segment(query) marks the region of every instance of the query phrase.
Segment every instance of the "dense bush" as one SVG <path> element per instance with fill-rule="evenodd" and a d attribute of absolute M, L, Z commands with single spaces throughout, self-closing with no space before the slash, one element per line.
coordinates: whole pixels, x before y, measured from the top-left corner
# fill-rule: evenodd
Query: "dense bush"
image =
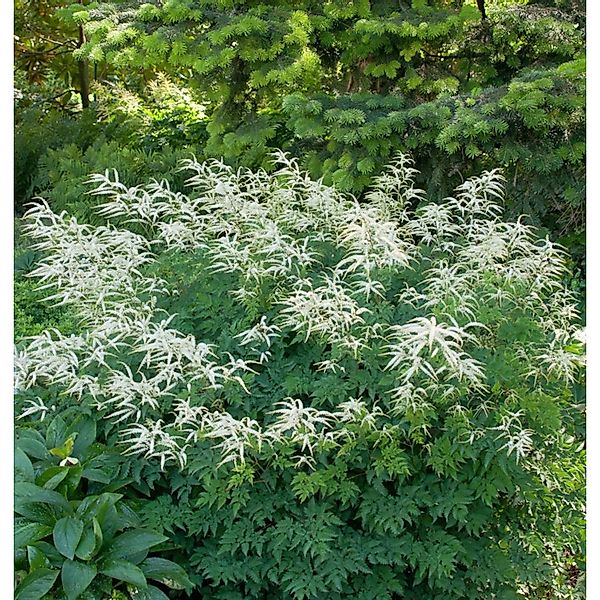
<path fill-rule="evenodd" d="M 555 243 L 539 239 L 523 217 L 513 222 L 501 220 L 502 177 L 494 170 L 467 181 L 442 203 L 428 203 L 413 183 L 417 174 L 406 157 L 399 157 L 372 185 L 362 204 L 300 171 L 295 162 L 280 154 L 277 172 L 233 170 L 221 162 L 188 162 L 190 195 L 172 190 L 165 181 L 129 188 L 111 171 L 92 177 L 93 193 L 104 201 L 98 213 L 111 224 L 94 228 L 40 203 L 28 212 L 27 228 L 41 257 L 29 274 L 44 283 L 53 302 L 65 304 L 82 322 L 75 336 L 50 331 L 17 344 L 17 410 L 30 423 L 51 413 L 77 411 L 96 416 L 98 443 L 132 454 L 131 497 L 145 525 L 169 537 L 168 557 L 185 568 L 199 598 L 272 598 L 474 598 L 580 598 L 583 523 L 582 400 L 583 343 L 573 295 L 564 287 L 564 253 Z"/>
<path fill-rule="evenodd" d="M 304 158 L 303 167 L 343 189 L 361 193 L 397 151 L 409 152 L 419 161 L 432 198 L 440 199 L 458 183 L 488 168 L 503 167 L 515 215 L 529 213 L 578 254 L 582 255 L 584 219 L 584 20 L 581 2 L 489 1 L 479 3 L 442 0 L 384 1 L 263 1 L 146 2 L 138 4 L 105 0 L 73 13 L 85 26 L 89 38 L 75 55 L 126 73 L 167 72 L 195 90 L 207 107 L 207 134 L 205 156 L 223 158 L 231 164 L 268 167 L 271 149 L 282 148 Z M 138 80 L 128 87 L 138 93 Z"/>
<path fill-rule="evenodd" d="M 93 200 L 85 197 L 85 182 L 90 172 L 99 172 L 117 164 L 123 181 L 131 185 L 152 177 L 168 177 L 172 184 L 183 189 L 183 179 L 179 171 L 179 161 L 192 155 L 202 155 L 206 139 L 206 124 L 202 105 L 195 104 L 185 89 L 177 86 L 164 77 L 158 77 L 148 84 L 147 94 L 142 98 L 129 93 L 118 85 L 98 84 L 94 86 L 96 100 L 90 108 L 79 115 L 59 113 L 38 108 L 29 108 L 21 110 L 15 134 L 15 207 L 20 214 L 33 196 L 42 194 L 57 211 L 67 210 L 84 221 L 98 222 Z"/>
<path fill-rule="evenodd" d="M 508 185 L 513 216 L 525 212 L 561 235 L 580 233 L 579 243 L 583 244 L 585 167 L 584 60 L 564 64 L 554 70 L 532 71 L 512 80 L 508 86 L 478 90 L 468 95 L 447 97 L 428 103 L 413 104 L 398 96 L 385 96 L 373 94 L 309 97 L 298 94 L 286 97 L 283 109 L 289 117 L 288 126 L 302 142 L 299 147 L 312 174 L 343 189 L 359 192 L 369 185 L 371 178 L 399 149 L 413 153 L 421 163 L 427 165 L 429 193 L 442 198 L 468 174 L 503 163 L 510 178 Z"/>
<path fill-rule="evenodd" d="M 84 152 L 99 134 L 93 113 L 89 112 L 79 117 L 54 111 L 49 112 L 36 107 L 22 111 L 16 121 L 14 136 L 14 146 L 15 150 L 14 161 L 14 198 L 16 210 L 20 212 L 33 195 L 39 188 L 38 178 L 40 177 L 40 161 L 48 151 L 74 144 Z"/>
<path fill-rule="evenodd" d="M 67 210 L 84 222 L 100 224 L 103 220 L 97 212 L 97 199 L 86 194 L 88 188 L 86 184 L 90 171 L 101 171 L 110 168 L 116 158 L 119 164 L 121 178 L 124 183 L 133 186 L 140 178 L 149 179 L 160 174 L 171 178 L 175 186 L 183 188 L 184 177 L 180 174 L 180 161 L 190 156 L 190 150 L 166 148 L 159 152 L 153 151 L 147 152 L 141 149 L 124 146 L 117 141 L 107 141 L 100 139 L 83 152 L 74 144 L 65 146 L 56 150 L 49 150 L 42 160 L 42 165 L 37 182 L 37 191 L 45 197 L 57 211 Z"/>

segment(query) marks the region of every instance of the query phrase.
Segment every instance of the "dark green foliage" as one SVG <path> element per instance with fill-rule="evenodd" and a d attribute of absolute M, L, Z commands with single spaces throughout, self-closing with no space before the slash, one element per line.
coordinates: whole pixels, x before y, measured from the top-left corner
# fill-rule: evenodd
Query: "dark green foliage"
<path fill-rule="evenodd" d="M 206 135 L 203 107 L 191 101 L 186 93 L 163 78 L 158 78 L 149 88 L 150 92 L 143 98 L 132 96 L 117 86 L 96 87 L 97 104 L 77 116 L 31 109 L 22 111 L 15 133 L 15 208 L 20 213 L 33 196 L 44 196 L 58 211 L 66 210 L 85 221 L 98 223 L 98 217 L 94 212 L 95 200 L 86 197 L 85 182 L 90 174 L 117 166 L 124 182 L 133 185 L 141 179 L 168 177 L 174 186 L 183 187 L 183 177 L 180 173 L 178 162 L 194 154 L 202 156 Z"/>
<path fill-rule="evenodd" d="M 93 393 L 67 394 L 60 384 L 35 385 L 18 393 L 16 409 L 22 416 L 41 397 L 45 419 L 18 430 L 17 474 L 26 483 L 17 489 L 20 514 L 32 547 L 52 553 L 60 564 L 62 589 L 68 593 L 74 565 L 86 535 L 91 546 L 94 529 L 76 511 L 106 494 L 136 511 L 142 523 L 131 521 L 131 528 L 157 532 L 165 542 L 154 562 L 137 556 L 136 544 L 148 542 L 144 532 L 101 546 L 99 557 L 78 558 L 83 565 L 97 568 L 92 583 L 114 577 L 138 588 L 147 576 L 173 583 L 166 598 L 183 599 L 186 587 L 205 600 L 305 599 L 382 598 L 480 600 L 484 598 L 543 599 L 550 593 L 568 600 L 581 599 L 584 540 L 583 512 L 584 462 L 583 375 L 579 366 L 570 379 L 550 376 L 539 382 L 532 371 L 536 345 L 548 343 L 534 307 L 504 302 L 495 295 L 506 284 L 515 296 L 526 298 L 531 292 L 523 282 L 504 283 L 489 270 L 472 279 L 475 316 L 486 342 L 468 349 L 486 368 L 486 389 L 479 392 L 458 381 L 453 394 L 432 395 L 429 402 L 420 402 L 418 393 L 398 410 L 390 392 L 398 383 L 398 375 L 385 368 L 384 339 L 375 338 L 355 355 L 323 337 L 283 328 L 269 349 L 270 358 L 242 375 L 250 394 L 228 380 L 215 390 L 196 380 L 174 386 L 139 421 L 151 424 L 154 412 L 166 419 L 177 400 L 268 423 L 276 402 L 295 396 L 313 409 L 331 411 L 350 398 L 361 398 L 389 414 L 389 427 L 376 429 L 358 420 L 348 424 L 349 436 L 315 442 L 310 457 L 285 444 L 246 449 L 245 462 L 222 463 L 222 451 L 201 433 L 186 446 L 186 462 L 182 469 L 121 455 L 122 427 L 110 420 L 111 406 L 99 405 Z M 211 272 L 208 252 L 202 247 L 190 253 L 158 249 L 156 261 L 144 273 L 161 278 L 172 293 L 158 295 L 159 314 L 173 315 L 170 327 L 213 346 L 216 358 L 229 352 L 248 359 L 252 351 L 238 346 L 237 336 L 263 315 L 275 319 L 282 292 L 291 283 L 286 277 L 266 276 L 255 283 L 255 295 L 241 302 L 230 293 L 246 280 L 244 274 Z M 440 319 L 460 306 L 426 308 L 397 300 L 406 285 L 420 288 L 437 251 L 450 261 L 451 251 L 421 245 L 411 268 L 378 267 L 378 275 L 385 283 L 383 295 L 362 300 L 371 311 L 363 316 L 367 325 L 405 323 L 424 310 Z M 344 254 L 327 238 L 314 240 L 324 262 L 304 267 L 301 275 L 317 282 Z M 34 558 L 35 570 L 21 552 L 16 561 L 25 587 L 38 567 L 39 585 L 56 585 L 58 565 Z M 523 453 L 507 453 L 505 420 L 518 419 L 518 429 L 531 439 Z M 125 364 L 133 371 L 144 372 L 139 353 L 123 352 L 116 346 L 105 359 L 114 368 Z M 32 501 L 51 506 L 52 521 L 43 507 L 42 518 L 26 507 Z M 316 366 L 333 358 L 338 366 L 332 372 Z M 579 356 L 583 346 L 573 341 L 566 351 Z M 88 366 L 90 376 L 107 377 L 105 370 Z M 93 574 L 79 567 L 81 582 Z M 254 191 L 255 200 L 269 200 Z"/>
<path fill-rule="evenodd" d="M 166 541 L 166 537 L 142 526 L 140 519 L 120 492 L 133 480 L 128 474 L 130 467 L 120 454 L 97 442 L 96 423 L 92 416 L 68 410 L 50 419 L 46 427 L 18 427 L 16 432 L 15 465 L 15 566 L 17 583 L 15 598 L 21 600 L 39 600 L 43 597 L 55 600 L 103 600 L 118 590 L 159 595 L 162 591 L 151 584 L 157 582 L 178 589 L 188 588 L 191 584 L 182 568 L 164 558 L 148 557 L 148 552 Z"/>
<path fill-rule="evenodd" d="M 418 182 L 436 200 L 448 195 L 457 183 L 483 170 L 502 166 L 507 179 L 508 213 L 524 213 L 569 248 L 575 263 L 570 288 L 578 293 L 584 311 L 585 87 L 584 37 L 585 5 L 579 0 L 486 0 L 487 19 L 483 21 L 474 1 L 432 0 L 160 0 L 114 0 L 91 3 L 17 0 L 15 207 L 20 214 L 36 194 L 87 223 L 102 224 L 86 182 L 90 174 L 117 167 L 121 181 L 132 186 L 151 178 L 168 179 L 174 191 L 185 189 L 179 161 L 192 155 L 223 157 L 228 163 L 269 167 L 273 147 L 293 152 L 312 175 L 359 196 L 397 151 L 409 151 L 423 172 Z M 530 336 L 530 321 L 521 313 L 498 333 L 497 380 L 490 399 L 508 411 L 524 411 L 524 424 L 534 431 L 544 457 L 538 474 L 497 450 L 502 443 L 488 436 L 469 445 L 459 442 L 467 430 L 461 417 L 444 406 L 408 414 L 402 430 L 381 443 L 363 430 L 339 453 L 319 448 L 312 467 L 289 455 L 216 469 L 221 457 L 208 443 L 199 443 L 185 472 L 121 455 L 117 429 L 94 408 L 54 389 L 35 390 L 53 410 L 42 423 L 20 420 L 16 438 L 16 597 L 20 600 L 184 600 L 217 600 L 342 600 L 584 599 L 584 526 L 582 508 L 585 478 L 583 382 L 544 395 L 527 392 L 516 374 L 522 361 L 508 352 L 511 336 Z M 288 338 L 276 349 L 269 369 L 255 377 L 252 400 L 237 390 L 226 390 L 235 414 L 259 416 L 284 396 L 297 395 L 315 407 L 331 407 L 355 394 L 373 398 L 384 385 L 367 356 L 343 377 L 315 371 L 314 364 L 328 356 L 327 345 Z M 180 293 L 160 301 L 179 329 L 231 351 L 233 337 L 253 321 L 227 292 L 227 274 L 206 278 L 201 255 L 188 260 L 176 254 L 165 256 L 156 271 Z M 76 334 L 80 326 L 67 309 L 42 302 L 44 294 L 27 275 L 40 255 L 19 243 L 15 258 L 15 337 L 18 341 L 47 329 Z M 80 111 L 78 59 L 91 61 L 92 106 Z M 473 424 L 482 428 L 497 426 L 499 414 L 480 411 Z M 377 306 L 382 314 L 399 316 L 392 300 Z M 77 51 L 78 26 L 84 22 L 88 41 Z M 547 445 L 544 436 L 559 431 L 556 446 Z M 21 411 L 35 394 L 19 399 Z M 271 306 L 257 303 L 256 316 Z"/>
<path fill-rule="evenodd" d="M 147 151 L 137 148 L 124 147 L 117 141 L 98 140 L 83 153 L 76 145 L 68 145 L 58 150 L 49 150 L 43 160 L 43 165 L 38 181 L 38 191 L 53 205 L 57 211 L 66 210 L 84 222 L 98 224 L 103 220 L 96 214 L 97 199 L 86 194 L 89 187 L 86 183 L 90 172 L 104 172 L 117 162 L 121 179 L 125 184 L 133 185 L 142 177 L 162 177 L 169 176 L 176 186 L 182 187 L 184 178 L 179 169 L 181 160 L 190 156 L 190 150 L 174 150 L 168 147 L 160 151 Z"/>
<path fill-rule="evenodd" d="M 250 166 L 268 166 L 269 153 L 275 146 L 304 157 L 304 164 L 314 176 L 322 175 L 343 189 L 360 192 L 398 150 L 412 152 L 433 192 L 444 195 L 458 182 L 492 166 L 505 168 L 515 214 L 529 213 L 578 255 L 582 254 L 584 214 L 584 81 L 582 7 L 559 2 L 486 2 L 486 21 L 473 3 L 436 0 L 392 3 L 387 1 L 261 2 L 202 1 L 131 4 L 106 0 L 90 7 L 86 16 L 89 39 L 80 53 L 99 64 L 169 72 L 196 90 L 207 104 L 208 123 L 205 155 L 224 158 Z"/>
<path fill-rule="evenodd" d="M 584 431 L 581 383 L 550 395 L 525 391 L 509 350 L 514 336 L 526 335 L 532 324 L 523 314 L 498 332 L 498 380 L 488 401 L 503 404 L 501 411 L 523 411 L 547 458 L 538 476 L 498 450 L 500 443 L 491 436 L 466 444 L 466 421 L 442 402 L 434 409 L 407 413 L 402 429 L 382 441 L 361 430 L 342 449 L 318 451 L 314 466 L 296 466 L 291 451 L 268 462 L 253 460 L 229 470 L 216 467 L 221 456 L 205 442 L 190 457 L 187 477 L 169 470 L 157 483 L 151 500 L 142 503 L 145 524 L 166 534 L 177 547 L 174 560 L 186 568 L 202 599 L 360 598 L 365 600 L 385 598 L 478 600 L 489 597 L 518 600 L 516 581 L 528 598 L 584 598 L 581 580 L 574 589 L 583 567 L 583 516 L 580 509 L 584 484 L 584 455 L 580 441 Z M 325 409 L 352 396 L 378 397 L 378 390 L 393 382 L 372 377 L 368 355 L 360 365 L 344 361 L 345 375 L 315 372 L 313 365 L 329 355 L 326 345 L 295 339 L 273 347 L 269 366 L 253 380 L 252 402 L 228 392 L 230 411 L 255 417 L 286 395 L 303 396 L 314 407 Z M 229 350 L 234 335 L 245 326 L 242 308 L 222 291 L 228 285 L 223 275 L 196 280 L 193 272 L 205 273 L 199 256 L 189 262 L 166 255 L 157 274 L 174 282 L 182 292 L 164 307 L 177 314 L 176 327 Z M 499 413 L 481 411 L 475 419 L 477 428 L 497 425 Z M 561 429 L 561 442 L 552 449 L 541 441 L 544 436 Z M 551 492 L 544 482 L 547 477 L 556 483 Z"/>
<path fill-rule="evenodd" d="M 181 498 L 174 503 L 168 491 L 145 507 L 144 514 L 152 526 L 165 528 L 188 555 L 203 598 L 324 598 L 395 598 L 394 593 L 408 599 L 437 598 L 478 599 L 496 593 L 497 597 L 516 598 L 514 580 L 526 577 L 536 589 L 535 581 L 542 581 L 550 575 L 549 567 L 524 549 L 541 548 L 553 533 L 551 527 L 536 529 L 544 520 L 548 499 L 541 489 L 500 461 L 485 464 L 462 454 L 456 445 L 448 444 L 449 455 L 446 460 L 462 462 L 459 472 L 446 468 L 434 473 L 422 456 L 412 455 L 399 473 L 386 463 L 385 452 L 354 448 L 344 459 L 328 465 L 324 460 L 314 471 L 286 472 L 280 467 L 254 473 L 250 467 L 225 479 L 207 472 L 199 485 L 178 490 Z M 512 502 L 522 496 L 533 511 L 536 525 L 528 533 L 517 525 L 519 509 Z M 254 482 L 239 483 L 251 476 Z"/>
<path fill-rule="evenodd" d="M 472 173 L 501 164 L 505 166 L 510 213 L 529 214 L 560 236 L 570 234 L 569 245 L 580 250 L 583 243 L 585 180 L 584 62 L 578 60 L 550 70 L 530 71 L 515 79 L 507 86 L 477 90 L 468 95 L 447 97 L 428 103 L 414 104 L 401 97 L 370 94 L 343 95 L 338 97 L 292 95 L 285 99 L 283 109 L 289 118 L 287 125 L 299 141 L 292 143 L 313 175 L 344 189 L 360 193 L 398 149 L 415 155 L 431 176 L 420 182 L 430 186 L 428 192 L 440 198 L 449 194 L 455 185 Z"/>
<path fill-rule="evenodd" d="M 17 212 L 22 212 L 24 206 L 31 198 L 38 189 L 38 179 L 40 175 L 40 161 L 49 150 L 54 150 L 70 144 L 74 144 L 83 151 L 88 147 L 99 133 L 93 113 L 87 113 L 78 117 L 63 113 L 55 112 L 47 112 L 39 108 L 31 108 L 21 112 L 16 123 L 14 145 L 15 150 L 14 163 L 14 180 L 15 208 Z"/>
<path fill-rule="evenodd" d="M 29 336 L 38 335 L 43 331 L 49 329 L 56 329 L 64 333 L 70 333 L 76 330 L 77 324 L 63 307 L 50 306 L 44 299 L 47 295 L 44 291 L 39 290 L 39 283 L 27 277 L 27 273 L 31 271 L 39 257 L 39 253 L 27 247 L 20 235 L 17 222 L 15 235 L 16 245 L 14 259 L 13 303 L 14 309 L 14 339 L 19 340 Z"/>
<path fill-rule="evenodd" d="M 37 284 L 17 274 L 14 284 L 14 335 L 16 339 L 39 334 L 46 329 L 55 328 L 65 333 L 73 331 L 77 325 L 69 317 L 68 313 L 60 308 L 52 307 L 42 301 L 45 295 L 37 290 Z"/>

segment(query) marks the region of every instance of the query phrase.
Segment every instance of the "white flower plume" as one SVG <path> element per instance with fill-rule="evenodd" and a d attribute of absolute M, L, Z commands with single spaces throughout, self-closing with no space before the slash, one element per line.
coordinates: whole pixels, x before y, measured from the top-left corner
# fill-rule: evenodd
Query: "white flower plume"
<path fill-rule="evenodd" d="M 25 214 L 26 232 L 42 256 L 30 274 L 54 303 L 69 305 L 81 324 L 77 336 L 51 331 L 18 342 L 15 351 L 15 388 L 21 418 L 44 419 L 56 407 L 41 392 L 51 387 L 58 398 L 92 405 L 117 424 L 126 451 L 184 468 L 196 446 L 209 444 L 220 456 L 220 464 L 238 464 L 292 446 L 297 466 L 314 467 L 318 449 L 339 447 L 362 432 L 385 440 L 406 421 L 427 437 L 427 416 L 444 403 L 467 422 L 469 413 L 488 415 L 490 362 L 501 347 L 513 358 L 519 379 L 533 390 L 575 382 L 585 361 L 575 298 L 565 287 L 566 251 L 549 240 L 540 240 L 524 217 L 514 222 L 502 221 L 503 177 L 496 169 L 470 179 L 457 188 L 455 197 L 432 203 L 415 186 L 417 172 L 408 156 L 397 156 L 360 201 L 306 175 L 295 159 L 277 151 L 274 172 L 234 169 L 219 160 L 184 162 L 190 194 L 173 191 L 166 180 L 130 187 L 121 182 L 116 170 L 90 176 L 89 183 L 107 225 L 93 228 L 64 213 L 57 214 L 41 199 Z M 194 262 L 199 281 L 217 285 L 238 311 L 236 321 L 218 323 L 224 338 L 179 330 L 178 316 L 162 309 L 179 291 L 155 275 L 163 257 Z M 279 381 L 293 360 L 286 357 L 291 339 L 311 357 L 303 366 L 310 390 L 279 392 L 266 407 L 257 401 L 266 377 Z M 490 435 L 508 453 L 522 461 L 535 443 L 522 413 L 517 411 L 504 416 Z M 502 331 L 515 325 L 534 330 L 508 340 Z M 480 428 L 463 436 L 473 440 L 485 435 Z M 328 392 L 313 406 L 319 385 Z"/>

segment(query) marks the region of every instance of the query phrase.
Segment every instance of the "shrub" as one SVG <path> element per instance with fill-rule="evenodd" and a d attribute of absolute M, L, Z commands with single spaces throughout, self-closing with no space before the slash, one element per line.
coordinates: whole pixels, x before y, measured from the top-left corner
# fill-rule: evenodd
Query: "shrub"
<path fill-rule="evenodd" d="M 92 204 L 81 201 L 87 188 L 84 183 L 90 173 L 118 165 L 122 180 L 131 184 L 157 175 L 168 176 L 174 185 L 179 178 L 183 182 L 178 172 L 178 163 L 193 154 L 202 156 L 206 135 L 203 107 L 194 102 L 186 89 L 176 86 L 167 78 L 159 76 L 149 83 L 143 95 L 136 96 L 126 91 L 120 85 L 94 84 L 95 101 L 89 109 L 77 114 L 32 107 L 19 111 L 15 135 L 15 208 L 20 215 L 33 195 L 43 195 L 57 211 L 68 210 L 83 221 L 97 219 Z"/>
<path fill-rule="evenodd" d="M 170 558 L 185 566 L 200 598 L 392 598 L 421 599 L 542 598 L 550 588 L 560 598 L 577 598 L 574 582 L 581 570 L 583 525 L 582 398 L 583 342 L 573 294 L 562 283 L 565 273 L 564 250 L 536 233 L 524 219 L 502 221 L 503 178 L 496 170 L 468 180 L 440 204 L 426 202 L 414 183 L 417 173 L 402 155 L 375 180 L 363 203 L 300 172 L 296 162 L 279 153 L 276 174 L 233 169 L 218 161 L 188 162 L 190 195 L 171 190 L 166 180 L 132 188 L 120 183 L 117 171 L 92 176 L 93 194 L 103 199 L 99 212 L 110 224 L 94 228 L 40 203 L 29 211 L 27 229 L 43 256 L 30 273 L 48 287 L 52 301 L 68 305 L 82 321 L 77 336 L 48 332 L 17 346 L 17 408 L 31 419 L 48 413 L 50 396 L 56 411 L 87 410 L 97 415 L 100 438 L 144 459 L 138 479 L 150 481 L 151 498 L 139 501 L 146 525 L 162 531 L 176 547 Z M 24 399 L 37 396 L 36 408 Z"/>
<path fill-rule="evenodd" d="M 199 3 L 173 2 L 132 5 L 114 0 L 103 0 L 85 7 L 87 41 L 76 54 L 122 72 L 121 81 L 127 82 L 133 72 L 166 72 L 199 93 L 207 108 L 207 137 L 204 155 L 247 166 L 267 168 L 273 148 L 281 148 L 303 158 L 303 168 L 343 190 L 361 193 L 397 151 L 410 153 L 419 163 L 431 197 L 443 198 L 461 181 L 490 168 L 503 167 L 515 219 L 522 212 L 533 216 L 560 241 L 581 255 L 584 243 L 585 87 L 585 13 L 581 2 L 522 0 L 477 2 L 451 2 L 447 0 L 302 2 L 206 0 Z"/>
<path fill-rule="evenodd" d="M 120 589 L 126 591 L 128 585 L 138 590 L 136 599 L 163 600 L 168 597 L 158 588 L 147 581 L 170 582 L 170 587 L 182 589 L 191 585 L 183 569 L 172 562 L 159 557 L 148 557 L 149 551 L 165 541 L 165 536 L 141 527 L 141 519 L 123 499 L 123 495 L 114 492 L 128 482 L 128 466 L 118 454 L 96 442 L 96 424 L 92 416 L 79 414 L 75 409 L 69 416 L 69 424 L 65 420 L 68 411 L 54 417 L 45 429 L 45 435 L 33 427 L 18 427 L 16 433 L 15 468 L 15 511 L 18 516 L 15 525 L 15 561 L 17 585 L 14 597 L 20 600 L 46 598 L 73 600 L 79 598 L 90 600 L 107 597 Z M 35 402 L 31 400 L 31 410 L 35 410 Z"/>
<path fill-rule="evenodd" d="M 443 198 L 467 176 L 502 163 L 508 180 L 509 202 L 507 207 L 514 218 L 525 212 L 559 237 L 570 235 L 569 246 L 581 253 L 584 245 L 585 155 L 585 60 L 579 59 L 552 69 L 528 70 L 505 86 L 477 88 L 471 93 L 415 104 L 400 96 L 369 94 L 349 94 L 334 96 L 293 94 L 284 99 L 283 110 L 288 118 L 287 127 L 295 133 L 294 147 L 302 156 L 313 177 L 321 177 L 340 188 L 357 193 L 368 187 L 371 177 L 399 150 L 411 152 L 430 176 L 421 180 L 430 195 Z"/>
<path fill-rule="evenodd" d="M 21 112 L 16 123 L 14 139 L 15 155 L 14 181 L 15 207 L 17 211 L 21 212 L 24 206 L 29 200 L 36 186 L 39 173 L 39 162 L 48 150 L 59 148 L 70 144 L 74 144 L 83 151 L 90 145 L 98 134 L 95 116 L 91 111 L 79 116 L 72 115 L 56 111 L 45 111 L 39 108 L 30 108 Z"/>
<path fill-rule="evenodd" d="M 43 195 L 56 212 L 66 210 L 81 221 L 97 225 L 102 224 L 103 220 L 97 211 L 97 199 L 86 194 L 88 187 L 86 183 L 90 172 L 103 171 L 117 162 L 122 182 L 132 186 L 141 179 L 149 179 L 160 174 L 168 176 L 174 185 L 183 188 L 184 178 L 180 172 L 180 161 L 190 156 L 190 149 L 165 147 L 161 150 L 147 151 L 140 148 L 125 146 L 118 141 L 100 138 L 84 151 L 74 144 L 67 144 L 59 149 L 49 150 L 41 160 L 40 169 L 36 183 L 37 193 Z"/>

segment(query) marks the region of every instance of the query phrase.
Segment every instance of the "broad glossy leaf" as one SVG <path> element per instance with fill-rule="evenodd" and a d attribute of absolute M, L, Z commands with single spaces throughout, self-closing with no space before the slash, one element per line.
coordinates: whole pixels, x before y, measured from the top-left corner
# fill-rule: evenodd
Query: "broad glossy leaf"
<path fill-rule="evenodd" d="M 67 437 L 67 427 L 65 422 L 61 415 L 56 415 L 50 423 L 46 432 L 46 444 L 48 448 L 53 448 L 62 446 L 65 442 Z"/>
<path fill-rule="evenodd" d="M 69 427 L 68 434 L 77 433 L 72 451 L 72 455 L 76 456 L 81 458 L 95 441 L 96 439 L 96 420 L 87 416 L 83 416 L 78 419 Z"/>
<path fill-rule="evenodd" d="M 97 572 L 94 566 L 71 560 L 66 560 L 63 565 L 61 573 L 61 579 L 64 590 L 67 595 L 68 600 L 74 600 L 80 596 L 87 588 L 95 577 Z"/>
<path fill-rule="evenodd" d="M 129 583 L 137 587 L 145 588 L 147 585 L 146 579 L 142 570 L 132 563 L 125 560 L 117 559 L 108 559 L 101 564 L 100 572 L 115 579 Z"/>
<path fill-rule="evenodd" d="M 94 553 L 98 548 L 97 537 L 91 524 L 87 524 L 83 532 L 79 543 L 75 551 L 75 555 L 82 560 L 87 560 L 91 559 Z"/>
<path fill-rule="evenodd" d="M 22 449 L 28 456 L 39 459 L 44 459 L 48 457 L 48 451 L 43 436 L 38 432 L 32 429 L 20 428 L 17 433 L 17 438 L 15 443 L 16 447 Z"/>
<path fill-rule="evenodd" d="M 169 560 L 157 557 L 152 557 L 145 560 L 140 566 L 147 578 L 156 580 L 174 589 L 183 589 L 192 587 L 193 583 L 189 580 L 185 571 L 181 566 Z"/>
<path fill-rule="evenodd" d="M 27 546 L 27 555 L 30 571 L 33 571 L 37 569 L 48 568 L 50 567 L 50 563 L 48 559 L 44 553 L 40 548 L 33 546 Z"/>
<path fill-rule="evenodd" d="M 116 537 L 107 549 L 107 554 L 112 558 L 124 558 L 130 556 L 148 549 L 167 540 L 165 536 L 147 530 L 139 529 L 138 530 L 128 531 L 123 533 Z"/>
<path fill-rule="evenodd" d="M 85 498 L 78 506 L 76 512 L 83 520 L 91 517 L 96 517 L 101 524 L 107 511 L 113 506 L 122 498 L 122 494 L 104 493 L 98 496 Z"/>
<path fill-rule="evenodd" d="M 100 469 L 88 468 L 83 470 L 82 476 L 86 479 L 91 481 L 98 482 L 106 484 L 110 483 L 111 479 L 110 475 L 102 470 Z"/>
<path fill-rule="evenodd" d="M 36 483 L 37 485 L 46 489 L 53 490 L 67 477 L 69 471 L 67 467 L 54 466 L 47 469 L 37 478 Z"/>
<path fill-rule="evenodd" d="M 28 575 L 17 587 L 15 591 L 15 600 L 39 600 L 51 589 L 59 574 L 59 570 L 41 569 L 37 569 Z"/>
<path fill-rule="evenodd" d="M 14 535 L 14 540 L 15 548 L 24 547 L 49 535 L 52 531 L 51 527 L 38 523 L 29 523 L 15 528 Z"/>
<path fill-rule="evenodd" d="M 16 483 L 14 492 L 15 496 L 15 511 L 20 503 L 37 502 L 54 505 L 60 508 L 67 513 L 72 513 L 73 509 L 64 496 L 54 491 L 42 488 L 32 483 Z"/>
<path fill-rule="evenodd" d="M 56 523 L 53 533 L 53 537 L 56 548 L 66 557 L 72 560 L 82 535 L 84 526 L 82 521 L 75 517 L 68 516 L 61 519 Z"/>
<path fill-rule="evenodd" d="M 20 499 L 19 502 L 15 504 L 15 512 L 25 518 L 30 522 L 43 524 L 53 529 L 56 522 L 60 517 L 64 515 L 64 511 L 56 506 L 55 505 L 30 502 L 24 502 Z"/>
<path fill-rule="evenodd" d="M 139 589 L 136 594 L 136 600 L 169 600 L 168 596 L 167 596 L 159 589 L 152 585 L 148 585 L 147 589 Z"/>
<path fill-rule="evenodd" d="M 61 567 L 65 559 L 56 549 L 53 544 L 49 543 L 45 541 L 39 541 L 32 544 L 37 548 L 43 552 L 50 562 L 53 567 Z"/>
<path fill-rule="evenodd" d="M 15 479 L 16 481 L 33 482 L 35 478 L 34 470 L 31 461 L 25 452 L 21 448 L 17 447 L 15 450 L 14 457 Z"/>

